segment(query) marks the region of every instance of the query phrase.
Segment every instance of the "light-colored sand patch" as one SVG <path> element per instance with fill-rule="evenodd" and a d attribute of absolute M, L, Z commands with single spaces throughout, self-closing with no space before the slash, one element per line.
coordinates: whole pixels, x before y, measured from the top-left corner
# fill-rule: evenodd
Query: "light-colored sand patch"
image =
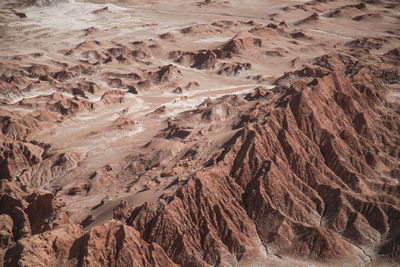
<path fill-rule="evenodd" d="M 351 37 L 340 34 L 328 32 L 322 30 L 314 29 L 305 29 L 305 30 L 317 33 L 328 35 L 341 38 L 347 39 L 350 40 L 355 38 Z"/>

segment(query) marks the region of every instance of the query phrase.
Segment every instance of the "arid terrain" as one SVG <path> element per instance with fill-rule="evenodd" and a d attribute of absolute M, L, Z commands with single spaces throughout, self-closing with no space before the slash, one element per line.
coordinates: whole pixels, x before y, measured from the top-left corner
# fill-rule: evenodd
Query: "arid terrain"
<path fill-rule="evenodd" d="M 194 0 L 1 0 L 0 5 L 0 265 L 7 266 L 349 266 L 400 266 L 400 2 L 396 0 L 206 0 L 202 2 Z"/>

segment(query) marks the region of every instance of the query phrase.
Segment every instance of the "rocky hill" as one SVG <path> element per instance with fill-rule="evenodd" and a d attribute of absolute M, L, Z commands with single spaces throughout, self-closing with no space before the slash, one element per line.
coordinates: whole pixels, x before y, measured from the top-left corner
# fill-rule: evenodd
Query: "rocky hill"
<path fill-rule="evenodd" d="M 178 16 L 173 10 L 149 9 L 147 5 L 120 6 L 82 3 L 79 9 L 89 6 L 97 26 L 108 16 L 112 22 L 120 19 L 120 12 L 143 12 L 143 21 L 134 27 L 139 33 L 134 39 L 116 28 L 96 28 L 70 32 L 70 38 L 56 52 L 50 46 L 42 52 L 2 56 L 0 72 L 0 264 L 7 266 L 387 266 L 397 266 L 400 260 L 400 42 L 393 24 L 398 3 L 387 1 L 369 1 L 347 4 L 342 1 L 314 1 L 293 5 L 285 1 L 267 7 L 269 22 L 249 6 L 244 16 L 234 1 L 210 1 L 181 3 L 177 1 L 166 6 L 184 8 L 185 12 L 175 26 L 156 24 L 166 16 Z M 326 31 L 335 29 L 349 25 L 357 37 L 353 38 Z M 367 36 L 357 23 L 377 28 L 378 36 Z M 202 18 L 202 23 L 192 24 L 185 20 L 190 12 Z M 36 7 L 20 7 L 29 17 L 37 15 Z M 45 36 L 56 43 L 59 31 Z M 374 16 L 367 14 L 380 14 L 383 23 L 377 24 Z M 130 29 L 130 22 L 122 20 L 121 29 Z M 64 6 L 78 12 L 75 1 Z M 100 42 L 87 35 L 99 37 L 106 36 Z M 5 37 L 5 42 L 12 42 L 12 35 Z M 8 11 L 17 7 L 7 4 Z M 155 24 L 147 23 L 148 15 Z M 254 0 L 254 7 L 263 4 Z M 279 19 L 287 15 L 287 22 Z"/>

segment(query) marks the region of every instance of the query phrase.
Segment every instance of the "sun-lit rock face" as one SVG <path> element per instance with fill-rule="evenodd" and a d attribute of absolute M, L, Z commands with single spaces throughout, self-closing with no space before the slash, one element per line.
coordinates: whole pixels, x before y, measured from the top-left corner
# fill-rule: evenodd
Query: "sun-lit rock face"
<path fill-rule="evenodd" d="M 0 4 L 0 19 L 6 27 L 0 27 L 1 46 L 0 51 L 0 265 L 9 266 L 373 266 L 397 266 L 400 259 L 400 209 L 399 190 L 400 168 L 400 85 L 398 3 L 386 1 L 250 1 L 245 4 L 236 1 L 22 1 L 4 0 Z"/>

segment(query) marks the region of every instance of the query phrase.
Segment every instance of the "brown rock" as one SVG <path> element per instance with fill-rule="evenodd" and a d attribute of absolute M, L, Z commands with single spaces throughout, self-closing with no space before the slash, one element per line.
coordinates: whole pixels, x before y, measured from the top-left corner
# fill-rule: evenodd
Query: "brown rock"
<path fill-rule="evenodd" d="M 44 232 L 44 233 L 21 239 L 8 249 L 4 257 L 4 266 L 68 266 L 67 262 L 71 248 L 75 239 L 79 237 L 82 233 L 82 229 L 78 226 L 74 225 L 70 225 L 50 231 Z"/>
<path fill-rule="evenodd" d="M 4 249 L 8 247 L 13 241 L 13 221 L 11 217 L 6 214 L 1 214 L 0 217 L 0 249 Z"/>
<path fill-rule="evenodd" d="M 179 73 L 179 70 L 177 70 L 177 67 L 171 64 L 159 68 L 161 69 L 155 73 L 156 75 L 156 80 L 159 82 L 165 82 L 170 81 L 176 77 Z"/>
<path fill-rule="evenodd" d="M 250 116 L 246 123 L 205 165 L 206 169 L 194 173 L 174 195 L 167 194 L 155 203 L 147 203 L 133 210 L 126 222 L 139 230 L 145 241 L 158 243 L 168 255 L 181 265 L 194 264 L 198 266 L 218 264 L 217 258 L 233 265 L 240 259 L 259 256 L 257 236 L 269 252 L 286 257 L 321 261 L 341 259 L 345 261 L 361 263 L 369 259 L 358 247 L 368 250 L 377 249 L 384 235 L 388 240 L 381 252 L 396 258 L 397 233 L 389 230 L 396 227 L 400 213 L 395 181 L 385 179 L 386 170 L 395 169 L 399 162 L 390 155 L 400 143 L 397 130 L 400 122 L 399 114 L 386 109 L 382 96 L 385 90 L 381 83 L 369 73 L 359 73 L 346 77 L 336 70 L 342 68 L 341 63 L 350 69 L 352 63 L 341 60 L 340 64 L 330 61 L 329 69 L 318 66 L 308 66 L 291 74 L 293 83 L 269 104 L 256 104 L 244 114 Z M 382 126 L 382 114 L 392 114 L 384 119 L 389 127 Z M 210 101 L 203 108 L 212 109 L 214 104 Z M 379 157 L 374 156 L 373 149 L 379 152 Z M 192 251 L 205 251 L 201 255 Z M 375 166 L 382 166 L 379 172 Z M 170 129 L 181 129 L 177 126 Z M 256 231 L 251 227 L 254 223 Z"/>
<path fill-rule="evenodd" d="M 81 112 L 89 110 L 94 110 L 96 106 L 94 103 L 82 98 L 73 97 L 75 98 L 71 98 L 63 99 L 55 103 L 51 106 L 49 106 L 49 109 L 56 111 L 64 115 L 74 115 Z M 48 103 L 51 104 L 53 103 Z"/>
<path fill-rule="evenodd" d="M 194 64 L 190 67 L 194 68 L 201 69 L 213 69 L 216 65 L 217 56 L 211 51 L 207 51 L 205 52 L 201 52 L 195 56 L 194 57 Z"/>
<path fill-rule="evenodd" d="M 104 104 L 113 104 L 122 103 L 124 102 L 125 92 L 120 90 L 109 90 L 102 95 L 101 100 Z"/>
<path fill-rule="evenodd" d="M 296 26 L 311 22 L 316 21 L 320 20 L 319 19 L 319 17 L 318 13 L 313 13 L 313 14 L 306 18 L 299 21 L 295 23 Z"/>
<path fill-rule="evenodd" d="M 224 51 L 233 53 L 234 54 L 239 54 L 251 49 L 262 46 L 262 40 L 258 38 L 256 38 L 251 34 L 248 32 L 240 32 L 226 44 L 223 48 Z"/>
<path fill-rule="evenodd" d="M 222 64 L 220 69 L 217 72 L 217 74 L 222 75 L 226 75 L 230 76 L 234 75 L 234 76 L 238 75 L 243 71 L 252 69 L 251 68 L 251 64 L 249 63 L 243 63 L 236 62 L 232 63 L 224 63 Z"/>
<path fill-rule="evenodd" d="M 150 81 L 148 80 L 144 80 L 146 81 L 140 81 L 137 83 L 137 87 L 141 89 L 142 90 L 149 90 L 151 87 L 152 86 Z"/>
<path fill-rule="evenodd" d="M 42 159 L 43 149 L 35 145 L 29 143 L 14 141 L 0 141 L 2 149 L 0 153 L 0 179 L 12 179 L 19 175 L 26 169 L 35 164 L 39 163 Z"/>
<path fill-rule="evenodd" d="M 85 228 L 90 225 L 94 222 L 95 222 L 95 219 L 93 215 L 91 214 L 90 214 L 79 224 L 84 228 Z"/>
<path fill-rule="evenodd" d="M 139 233 L 135 229 L 114 220 L 112 220 L 101 226 L 93 227 L 89 232 L 77 240 L 71 250 L 71 258 L 76 258 L 81 266 L 91 266 L 96 263 L 101 265 L 120 266 L 176 266 L 165 254 L 163 250 L 157 244 L 153 243 L 149 244 L 142 240 Z"/>

